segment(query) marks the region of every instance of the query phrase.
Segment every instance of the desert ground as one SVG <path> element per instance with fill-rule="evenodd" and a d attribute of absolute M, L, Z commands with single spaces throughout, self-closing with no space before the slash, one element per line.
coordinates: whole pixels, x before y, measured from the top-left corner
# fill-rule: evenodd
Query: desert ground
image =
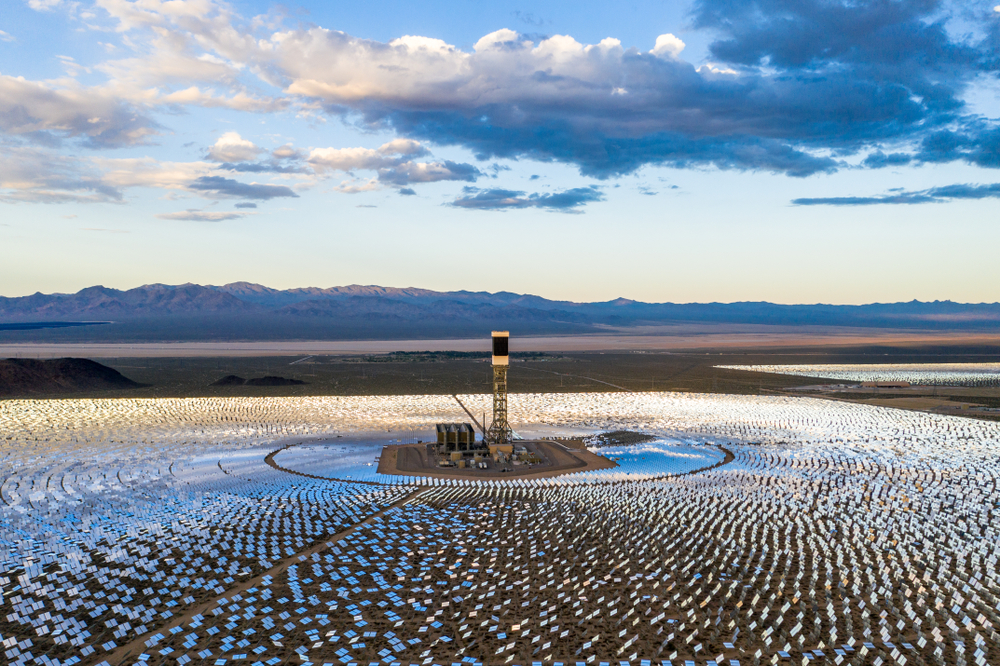
<path fill-rule="evenodd" d="M 837 387 L 838 380 L 735 369 L 761 365 L 846 363 L 850 364 L 945 363 L 995 362 L 1000 356 L 1000 344 L 876 344 L 869 340 L 869 344 L 837 347 L 718 348 L 694 351 L 523 352 L 514 355 L 510 389 L 513 393 L 626 392 L 671 391 L 750 395 L 803 395 L 986 419 L 1000 419 L 1000 386 L 916 386 L 897 390 Z M 100 361 L 143 386 L 133 389 L 80 391 L 72 396 L 98 398 L 246 397 L 455 394 L 488 391 L 490 379 L 489 358 L 486 352 L 395 351 L 391 352 L 335 355 L 105 358 Z M 284 386 L 214 385 L 228 374 L 248 379 L 277 376 L 304 383 Z M 40 391 L 6 397 L 57 398 L 68 396 Z"/>
<path fill-rule="evenodd" d="M 527 351 L 561 352 L 614 351 L 664 351 L 871 346 L 917 347 L 934 346 L 1000 346 L 1000 335 L 983 331 L 962 332 L 935 330 L 880 329 L 866 328 L 717 324 L 699 323 L 641 327 L 618 330 L 610 328 L 607 334 L 529 336 L 512 338 L 511 353 Z M 102 343 L 0 343 L 0 357 L 54 358 L 67 356 L 100 359 L 127 358 L 258 357 L 354 355 L 385 353 L 395 351 L 487 351 L 489 342 L 488 336 L 465 339 L 376 340 L 350 341 L 200 342 Z"/>

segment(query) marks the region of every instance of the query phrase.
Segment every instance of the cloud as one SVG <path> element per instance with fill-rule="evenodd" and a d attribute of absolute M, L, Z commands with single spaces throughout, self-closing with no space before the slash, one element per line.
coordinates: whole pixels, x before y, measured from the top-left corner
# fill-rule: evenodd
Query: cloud
<path fill-rule="evenodd" d="M 506 165 L 502 165 L 494 162 L 487 169 L 493 179 L 497 179 L 502 172 L 507 171 L 512 171 L 511 167 Z"/>
<path fill-rule="evenodd" d="M 334 190 L 348 194 L 353 194 L 378 190 L 381 187 L 377 178 L 371 178 L 369 179 L 355 179 L 342 181 L 338 186 L 334 187 Z"/>
<path fill-rule="evenodd" d="M 103 91 L 84 87 L 71 80 L 58 87 L 48 84 L 25 80 L 24 78 L 0 75 L 0 132 L 10 135 L 18 135 L 37 143 L 51 144 L 65 138 L 81 138 L 89 147 L 101 148 L 140 144 L 159 130 L 159 125 L 139 110 L 117 99 Z"/>
<path fill-rule="evenodd" d="M 657 36 L 654 47 L 650 52 L 654 55 L 661 57 L 674 58 L 678 57 L 685 47 L 685 43 L 674 35 L 668 33 Z"/>
<path fill-rule="evenodd" d="M 61 4 L 63 0 L 28 0 L 29 7 L 37 11 L 48 11 Z"/>
<path fill-rule="evenodd" d="M 0 141 L 0 203 L 120 203 L 125 201 L 125 191 L 135 188 L 154 188 L 181 195 L 188 193 L 210 198 L 226 197 L 261 200 L 298 196 L 291 188 L 281 185 L 246 183 L 215 175 L 216 165 L 206 162 L 166 162 L 148 158 L 114 158 L 69 156 L 49 148 L 19 145 Z"/>
<path fill-rule="evenodd" d="M 416 191 L 411 188 L 402 188 L 398 190 L 398 194 L 405 196 L 416 196 Z"/>
<path fill-rule="evenodd" d="M 551 36 L 536 44 L 510 30 L 501 30 L 479 39 L 471 54 L 440 42 L 420 42 L 413 37 L 382 44 L 317 28 L 283 33 L 272 39 L 274 54 L 289 82 L 286 91 L 320 101 L 330 113 L 359 112 L 367 125 L 392 127 L 404 135 L 434 143 L 466 146 L 481 158 L 530 158 L 576 164 L 584 174 L 604 178 L 633 171 L 648 163 L 683 167 L 711 164 L 723 169 L 752 169 L 803 176 L 836 170 L 840 163 L 819 152 L 861 146 L 875 138 L 904 133 L 905 127 L 924 118 L 919 104 L 903 89 L 832 73 L 822 76 L 774 76 L 750 69 L 737 76 L 700 71 L 678 58 L 681 42 L 664 34 L 655 54 L 623 49 L 616 39 L 585 46 L 566 36 Z"/>
<path fill-rule="evenodd" d="M 123 201 L 121 189 L 112 183 L 107 182 L 102 171 L 91 162 L 77 157 L 62 155 L 47 149 L 0 143 L 0 153 L 3 157 L 0 161 L 0 202 L 13 203 L 115 203 Z"/>
<path fill-rule="evenodd" d="M 145 187 L 170 190 L 187 190 L 192 182 L 211 173 L 216 165 L 205 162 L 166 162 L 147 157 L 145 158 L 94 158 L 89 162 L 102 171 L 102 181 L 120 190 L 138 187 Z"/>
<path fill-rule="evenodd" d="M 381 146 L 377 149 L 355 148 L 323 148 L 313 149 L 308 156 L 308 162 L 318 170 L 331 170 L 349 172 L 359 169 L 373 170 L 394 167 L 400 164 L 407 157 L 418 157 L 428 154 L 427 149 L 418 142 L 405 139 L 396 139 Z"/>
<path fill-rule="evenodd" d="M 157 218 L 168 220 L 197 221 L 224 221 L 243 218 L 246 214 L 242 213 L 194 210 L 196 209 L 190 209 L 174 213 L 156 214 Z"/>
<path fill-rule="evenodd" d="M 247 70 L 254 66 L 255 42 L 253 21 L 247 21 L 233 11 L 226 3 L 213 0 L 144 0 L 137 2 L 122 0 L 97 0 L 96 6 L 100 11 L 92 14 L 89 27 L 123 33 L 123 46 L 128 56 L 106 61 L 95 67 L 109 79 L 102 87 L 121 99 L 137 105 L 176 107 L 193 106 L 224 108 L 256 113 L 269 113 L 286 110 L 293 101 L 284 96 L 274 97 L 261 92 L 264 88 Z"/>
<path fill-rule="evenodd" d="M 242 162 L 254 160 L 261 153 L 265 151 L 257 146 L 252 142 L 242 138 L 238 132 L 233 131 L 222 134 L 208 151 L 208 159 L 218 162 Z"/>
<path fill-rule="evenodd" d="M 980 9 L 953 7 L 942 0 L 923 0 L 916 2 L 886 2 L 882 0 L 804 0 L 790 4 L 782 0 L 754 0 L 736 3 L 725 0 L 697 0 L 693 13 L 695 27 L 714 31 L 719 37 L 708 46 L 712 56 L 745 71 L 775 70 L 787 78 L 836 77 L 845 81 L 843 108 L 861 108 L 861 101 L 867 97 L 869 110 L 854 131 L 836 132 L 839 142 L 823 132 L 811 142 L 824 141 L 831 147 L 867 151 L 872 145 L 880 146 L 861 163 L 863 167 L 878 168 L 908 163 L 962 161 L 986 167 L 1000 167 L 1000 156 L 995 139 L 996 125 L 967 112 L 964 95 L 982 75 L 996 71 L 997 26 L 988 26 L 979 33 L 953 29 L 948 23 L 957 9 L 976 21 L 986 18 Z M 879 148 L 882 143 L 906 150 L 886 155 Z M 885 112 L 895 107 L 897 120 Z"/>
<path fill-rule="evenodd" d="M 370 127 L 391 128 L 417 140 L 470 148 L 481 158 L 531 158 L 576 164 L 584 174 L 605 178 L 633 171 L 646 164 L 761 170 L 803 176 L 835 170 L 845 165 L 824 157 L 860 153 L 920 140 L 929 132 L 964 118 L 964 92 L 979 75 L 993 71 L 996 35 L 980 36 L 946 28 L 947 7 L 937 0 L 906 3 L 881 0 L 804 0 L 790 5 L 786 0 L 697 0 L 693 11 L 697 26 L 718 36 L 710 45 L 712 64 L 698 67 L 681 60 L 683 42 L 671 34 L 660 35 L 649 52 L 625 47 L 612 38 L 585 45 L 565 34 L 531 39 L 507 28 L 485 35 L 468 52 L 439 40 L 410 36 L 387 42 L 367 40 L 319 27 L 280 31 L 264 42 L 287 93 L 317 101 L 331 114 L 350 117 L 357 112 Z M 789 152 L 802 156 L 791 163 L 781 157 Z M 636 155 L 634 145 L 648 148 Z"/>
<path fill-rule="evenodd" d="M 988 168 L 1000 168 L 1000 129 L 977 119 L 965 123 L 958 129 L 944 129 L 928 133 L 922 140 L 912 156 L 913 161 L 931 163 L 942 163 L 960 160 L 976 166 Z"/>
<path fill-rule="evenodd" d="M 407 161 L 390 168 L 378 169 L 379 181 L 396 185 L 404 185 L 414 183 L 424 183 L 444 181 L 461 181 L 474 182 L 482 173 L 475 167 L 469 164 L 443 160 L 444 161 L 427 163 Z"/>
<path fill-rule="evenodd" d="M 218 166 L 222 169 L 244 173 L 284 173 L 288 174 L 299 173 L 306 173 L 305 169 L 299 166 L 283 165 L 272 160 L 264 162 L 246 162 L 236 163 L 224 162 Z"/>
<path fill-rule="evenodd" d="M 236 203 L 234 207 L 238 209 L 257 209 L 257 203 L 245 202 L 239 202 L 241 203 Z"/>
<path fill-rule="evenodd" d="M 259 162 L 243 161 L 255 159 L 260 153 L 267 152 L 252 143 L 244 140 L 236 132 L 231 132 L 224 136 L 233 135 L 226 140 L 240 144 L 231 149 L 224 145 L 220 146 L 218 141 L 210 150 L 210 156 L 215 157 L 221 161 L 220 168 L 233 171 L 249 173 L 292 173 L 303 174 L 312 172 L 308 165 L 302 164 L 307 156 L 292 146 L 286 144 L 272 151 L 268 159 Z"/>
<path fill-rule="evenodd" d="M 917 191 L 906 191 L 877 196 L 863 197 L 798 198 L 791 202 L 795 205 L 805 205 L 860 206 L 890 204 L 907 204 L 939 203 L 961 199 L 969 199 L 973 200 L 989 198 L 1000 198 L 1000 183 L 983 185 L 958 184 L 933 188 Z"/>
<path fill-rule="evenodd" d="M 276 159 L 299 159 L 303 158 L 303 154 L 288 143 L 272 151 L 272 156 Z"/>
<path fill-rule="evenodd" d="M 261 113 L 283 111 L 289 104 L 288 100 L 260 97 L 241 91 L 233 92 L 227 96 L 220 95 L 214 90 L 203 90 L 197 86 L 192 86 L 184 89 L 157 96 L 147 100 L 151 103 L 167 105 L 184 105 L 199 106 L 209 108 L 226 108 L 240 111 Z"/>
<path fill-rule="evenodd" d="M 604 196 L 596 186 L 569 189 L 559 192 L 545 194 L 533 193 L 527 196 L 524 192 L 496 188 L 482 189 L 467 187 L 463 189 L 463 196 L 457 198 L 449 204 L 461 208 L 485 210 L 505 210 L 531 208 L 539 208 L 564 212 L 580 212 L 578 209 L 587 204 L 604 200 Z"/>
<path fill-rule="evenodd" d="M 80 228 L 84 231 L 95 232 L 110 233 L 119 234 L 124 234 L 131 233 L 127 230 L 105 228 Z"/>
<path fill-rule="evenodd" d="M 382 145 L 378 149 L 356 148 L 321 148 L 312 150 L 307 159 L 309 165 L 319 172 L 338 171 L 351 173 L 357 170 L 373 170 L 377 172 L 377 178 L 360 187 L 350 184 L 342 185 L 339 189 L 346 192 L 354 192 L 372 189 L 381 184 L 402 187 L 410 184 L 446 181 L 460 181 L 473 182 L 483 174 L 480 170 L 469 164 L 450 161 L 420 162 L 409 158 L 428 155 L 429 151 L 418 142 L 406 139 L 398 139 Z"/>
<path fill-rule="evenodd" d="M 964 101 L 971 85 L 995 72 L 998 32 L 988 7 L 969 8 L 970 16 L 992 19 L 975 30 L 954 30 L 947 22 L 952 8 L 941 0 L 902 2 L 886 0 L 694 0 L 694 28 L 710 32 L 709 64 L 684 62 L 684 42 L 670 34 L 660 34 L 652 45 L 626 46 L 611 36 L 589 45 L 569 35 L 528 36 L 506 28 L 481 37 L 469 51 L 419 34 L 381 42 L 313 25 L 282 26 L 279 20 L 244 19 L 229 4 L 207 0 L 97 0 L 96 27 L 119 32 L 125 56 L 94 65 L 93 72 L 107 77 L 99 86 L 88 88 L 70 79 L 45 83 L 0 76 L 0 132 L 22 136 L 39 144 L 75 137 L 94 147 L 136 145 L 162 129 L 149 116 L 156 110 L 180 111 L 184 106 L 217 106 L 267 114 L 291 108 L 310 118 L 324 113 L 369 130 L 395 132 L 405 144 L 368 148 L 317 148 L 305 156 L 257 153 L 223 160 L 222 146 L 212 160 L 234 172 L 289 173 L 310 168 L 319 176 L 365 170 L 377 172 L 377 183 L 398 188 L 423 177 L 470 182 L 482 173 L 426 158 L 427 145 L 464 147 L 481 159 L 526 159 L 575 165 L 582 174 L 606 180 L 648 165 L 764 171 L 802 178 L 860 163 L 862 169 L 957 160 L 989 168 L 1000 167 L 1000 143 L 995 122 L 974 116 Z M 41 10 L 53 8 L 54 0 L 30 0 Z M 367 187 L 351 180 L 343 188 Z"/>
<path fill-rule="evenodd" d="M 287 186 L 252 183 L 248 184 L 219 176 L 203 176 L 196 179 L 187 186 L 191 189 L 211 193 L 216 196 L 263 200 L 268 200 L 281 197 L 299 198 L 297 194 Z"/>
<path fill-rule="evenodd" d="M 545 20 L 537 16 L 531 12 L 523 12 L 515 10 L 511 12 L 511 16 L 513 17 L 522 23 L 536 27 L 542 27 L 546 22 Z"/>
<path fill-rule="evenodd" d="M 0 42 L 10 42 L 14 41 L 14 37 L 8 33 L 0 29 Z"/>
<path fill-rule="evenodd" d="M 912 162 L 914 158 L 910 155 L 902 153 L 896 153 L 886 154 L 879 150 L 868 155 L 862 162 L 863 166 L 876 169 L 897 166 L 904 166 Z"/>

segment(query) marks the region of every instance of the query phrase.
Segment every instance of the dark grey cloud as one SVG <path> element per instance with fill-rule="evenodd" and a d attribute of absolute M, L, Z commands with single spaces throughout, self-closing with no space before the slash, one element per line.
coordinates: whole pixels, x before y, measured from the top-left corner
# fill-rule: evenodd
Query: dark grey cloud
<path fill-rule="evenodd" d="M 398 190 L 400 195 L 407 196 L 416 196 L 416 191 L 411 188 L 402 188 Z"/>
<path fill-rule="evenodd" d="M 924 137 L 914 155 L 914 160 L 929 163 L 940 163 L 960 160 L 979 167 L 992 168 L 1000 168 L 1000 130 L 978 119 L 964 124 L 960 129 L 944 129 L 932 132 Z"/>
<path fill-rule="evenodd" d="M 586 130 L 572 117 L 555 117 L 547 112 L 534 118 L 517 118 L 509 125 L 499 126 L 455 112 L 399 111 L 381 109 L 380 113 L 402 134 L 441 144 L 461 145 L 471 149 L 479 160 L 527 158 L 576 164 L 583 175 L 604 179 L 630 173 L 646 165 L 659 164 L 681 168 L 713 165 L 721 169 L 758 170 L 782 173 L 796 177 L 835 172 L 841 163 L 832 157 L 812 154 L 807 147 L 796 147 L 785 137 L 774 138 L 747 133 L 698 136 L 688 132 L 647 133 L 634 136 L 609 135 L 611 128 Z M 757 127 L 747 127 L 761 133 L 790 133 L 789 127 L 762 118 L 754 122 Z M 832 122 L 827 111 L 817 111 L 818 118 L 799 117 L 800 122 L 814 124 Z M 706 124 L 727 125 L 731 130 L 739 128 L 740 122 L 706 119 Z M 482 117 L 507 114 L 509 110 L 492 105 Z M 720 109 L 720 115 L 737 115 L 736 104 L 728 99 L 729 110 Z M 661 116 L 671 113 L 670 109 L 647 109 L 649 113 Z M 911 115 L 898 107 L 884 114 Z M 856 130 L 864 125 L 863 113 L 858 112 Z M 802 134 L 816 133 L 818 128 L 800 127 Z M 901 91 L 899 96 L 902 106 L 909 105 Z M 601 125 L 614 124 L 610 117 L 601 121 Z M 844 132 L 851 123 L 843 118 Z M 810 98 L 809 94 L 802 90 L 802 98 Z"/>
<path fill-rule="evenodd" d="M 784 77 L 843 78 L 846 101 L 837 114 L 843 119 L 851 118 L 851 107 L 866 101 L 871 110 L 862 126 L 852 129 L 835 122 L 820 134 L 801 136 L 802 145 L 823 145 L 847 151 L 875 149 L 861 162 L 865 168 L 881 168 L 908 164 L 962 161 L 989 168 L 1000 167 L 1000 129 L 966 110 L 963 94 L 980 74 L 996 75 L 1000 61 L 1000 27 L 991 5 L 935 0 L 697 0 L 693 13 L 695 27 L 715 31 L 719 37 L 708 47 L 714 58 L 745 71 L 758 71 L 762 65 L 779 70 Z M 980 30 L 978 35 L 950 33 L 946 23 L 955 15 Z M 915 150 L 886 153 L 877 147 L 882 143 L 899 147 L 916 146 Z"/>
<path fill-rule="evenodd" d="M 940 203 L 958 199 L 973 199 L 1000 198 L 1000 183 L 984 185 L 957 184 L 926 189 L 918 191 L 900 191 L 878 196 L 862 197 L 801 198 L 791 201 L 795 205 L 806 205 L 859 206 L 891 204 L 904 204 L 908 205 L 928 203 Z"/>
<path fill-rule="evenodd" d="M 235 204 L 234 208 L 241 209 L 257 209 L 257 204 L 255 203 L 245 202 L 242 202 Z"/>
<path fill-rule="evenodd" d="M 720 37 L 708 47 L 715 58 L 728 63 L 753 66 L 763 63 L 786 70 L 821 68 L 832 62 L 854 67 L 873 68 L 892 79 L 919 81 L 930 71 L 958 76 L 971 66 L 985 65 L 984 54 L 974 44 L 954 40 L 946 30 L 947 4 L 937 0 L 697 0 L 693 12 L 695 27 L 716 30 Z"/>
<path fill-rule="evenodd" d="M 531 208 L 539 208 L 564 212 L 578 212 L 581 207 L 589 203 L 601 201 L 605 198 L 595 185 L 587 187 L 575 188 L 553 193 L 533 193 L 529 195 L 522 191 L 516 191 L 497 188 L 483 189 L 472 187 L 463 187 L 463 195 L 455 199 L 450 205 L 461 208 L 485 210 L 505 210 Z"/>
<path fill-rule="evenodd" d="M 218 196 L 262 200 L 269 200 L 274 198 L 285 197 L 298 198 L 297 194 L 288 187 L 284 186 L 261 184 L 248 184 L 219 176 L 206 176 L 198 178 L 189 185 L 191 189 L 213 193 Z"/>
<path fill-rule="evenodd" d="M 897 166 L 904 166 L 912 162 L 914 158 L 910 154 L 896 153 L 887 154 L 879 150 L 870 154 L 863 160 L 862 165 L 866 167 L 876 169 Z"/>

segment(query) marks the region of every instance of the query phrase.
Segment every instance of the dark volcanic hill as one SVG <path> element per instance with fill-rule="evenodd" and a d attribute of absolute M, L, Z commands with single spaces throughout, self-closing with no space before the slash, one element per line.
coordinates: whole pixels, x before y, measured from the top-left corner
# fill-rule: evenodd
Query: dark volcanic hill
<path fill-rule="evenodd" d="M 514 328 L 519 335 L 606 331 L 608 327 L 622 328 L 681 323 L 707 323 L 981 330 L 996 330 L 1000 325 L 1000 304 L 964 304 L 947 301 L 858 305 L 786 305 L 758 302 L 687 304 L 637 302 L 623 298 L 605 302 L 578 303 L 505 292 L 437 292 L 423 289 L 352 285 L 344 287 L 279 290 L 244 282 L 216 286 L 154 284 L 123 291 L 97 286 L 72 294 L 37 294 L 16 298 L 0 297 L 0 341 L 97 341 L 403 339 L 477 336 L 492 328 Z M 77 324 L 94 321 L 111 322 L 100 326 Z M 45 328 L 26 324 L 50 322 Z"/>
<path fill-rule="evenodd" d="M 10 359 L 0 360 L 0 397 L 66 394 L 88 391 L 135 388 L 141 385 L 121 375 L 118 371 L 87 359 L 71 358 L 48 360 L 22 359 Z"/>
<path fill-rule="evenodd" d="M 210 384 L 210 386 L 240 386 L 245 385 L 247 379 L 234 375 L 226 375 L 226 376 Z"/>
<path fill-rule="evenodd" d="M 305 381 L 277 376 L 267 376 L 255 378 L 245 379 L 236 375 L 228 375 L 209 385 L 215 387 L 245 386 L 260 387 L 278 387 L 302 385 L 306 384 Z"/>

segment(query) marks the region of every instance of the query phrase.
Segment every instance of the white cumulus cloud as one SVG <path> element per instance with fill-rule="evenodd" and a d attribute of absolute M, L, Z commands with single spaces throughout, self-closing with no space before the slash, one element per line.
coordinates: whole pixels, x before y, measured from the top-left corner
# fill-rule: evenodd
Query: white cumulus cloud
<path fill-rule="evenodd" d="M 250 141 L 242 138 L 237 131 L 225 132 L 208 151 L 209 159 L 219 162 L 241 162 L 254 160 L 264 149 L 260 148 Z"/>
<path fill-rule="evenodd" d="M 400 164 L 403 156 L 417 156 L 426 154 L 427 150 L 418 142 L 405 139 L 398 139 L 384 144 L 377 149 L 355 148 L 318 148 L 311 151 L 308 158 L 308 162 L 319 171 L 330 170 L 347 172 L 359 169 L 369 170 L 392 167 Z"/>
<path fill-rule="evenodd" d="M 685 47 L 685 43 L 681 40 L 672 34 L 667 33 L 658 36 L 655 42 L 654 48 L 649 52 L 654 55 L 661 57 L 677 58 Z"/>

